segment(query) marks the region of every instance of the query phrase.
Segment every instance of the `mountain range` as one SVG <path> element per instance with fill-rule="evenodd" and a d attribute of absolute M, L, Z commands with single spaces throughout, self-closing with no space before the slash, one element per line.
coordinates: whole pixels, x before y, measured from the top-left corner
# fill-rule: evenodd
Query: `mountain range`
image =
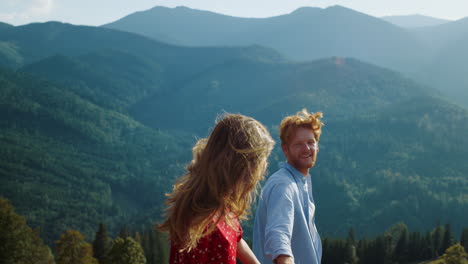
<path fill-rule="evenodd" d="M 248 45 L 257 44 L 273 48 L 291 59 L 301 61 L 333 56 L 343 56 L 359 58 L 364 60 L 391 61 L 394 50 L 404 51 L 408 49 L 419 49 L 418 44 L 407 31 L 386 22 L 380 19 L 339 6 L 335 6 L 324 9 L 308 7 L 301 8 L 289 14 L 275 17 L 255 19 L 249 18 L 237 18 L 200 10 L 195 10 L 184 7 L 171 8 L 157 7 L 147 11 L 135 13 L 102 27 L 112 28 L 141 34 L 162 41 L 180 45 L 193 46 L 217 46 Z"/>
<path fill-rule="evenodd" d="M 435 26 L 451 22 L 450 20 L 443 19 L 431 17 L 430 16 L 418 15 L 416 14 L 414 15 L 389 16 L 382 17 L 382 19 L 398 26 L 405 28 L 409 28 L 428 27 Z"/>
<path fill-rule="evenodd" d="M 296 61 L 271 47 L 255 45 L 244 46 L 228 45 L 205 47 L 179 46 L 161 42 L 146 36 L 103 27 L 91 27 L 49 22 L 18 26 L 0 26 L 0 116 L 0 148 L 2 160 L 0 164 L 0 195 L 10 199 L 19 212 L 34 226 L 40 226 L 43 235 L 50 244 L 66 229 L 80 229 L 91 239 L 99 222 L 106 222 L 114 233 L 124 222 L 139 230 L 157 222 L 161 216 L 164 198 L 190 158 L 191 145 L 199 138 L 207 135 L 217 115 L 225 111 L 250 115 L 264 123 L 278 141 L 277 127 L 281 118 L 305 107 L 311 111 L 324 111 L 325 123 L 317 166 L 312 172 L 317 203 L 317 221 L 321 234 L 328 236 L 343 236 L 350 227 L 355 227 L 359 235 L 376 235 L 401 220 L 413 230 L 428 230 L 438 222 L 451 223 L 455 232 L 459 232 L 468 220 L 468 168 L 466 164 L 468 141 L 465 136 L 468 124 L 468 110 L 446 98 L 443 92 L 409 78 L 405 74 L 358 59 L 335 55 L 315 60 Z M 270 173 L 284 159 L 278 146 L 270 158 Z M 305 8 L 295 12 L 301 18 L 323 10 Z M 385 22 L 379 22 L 397 33 L 403 31 Z M 339 6 L 326 12 L 349 12 Z M 419 37 L 428 37 L 424 31 Z M 287 16 L 278 19 L 294 19 Z"/>
<path fill-rule="evenodd" d="M 257 44 L 275 49 L 287 58 L 297 61 L 306 61 L 334 56 L 351 57 L 398 71 L 420 82 L 438 88 L 459 103 L 468 106 L 468 78 L 460 64 L 466 60 L 464 56 L 468 54 L 465 41 L 468 37 L 466 18 L 437 25 L 418 28 L 404 28 L 390 23 L 383 19 L 371 16 L 340 6 L 333 6 L 324 9 L 309 7 L 300 8 L 289 14 L 267 18 L 239 18 L 183 7 L 172 8 L 158 7 L 145 11 L 135 13 L 103 26 L 144 35 L 164 42 L 187 46 L 224 46 Z"/>

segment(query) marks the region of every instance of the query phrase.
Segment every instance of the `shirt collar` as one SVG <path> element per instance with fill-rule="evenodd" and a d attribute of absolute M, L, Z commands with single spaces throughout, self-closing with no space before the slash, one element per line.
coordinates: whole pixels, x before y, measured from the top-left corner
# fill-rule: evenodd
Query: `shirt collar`
<path fill-rule="evenodd" d="M 294 178 L 299 181 L 304 182 L 302 183 L 306 182 L 306 178 L 311 176 L 310 175 L 309 173 L 306 177 L 293 166 L 287 162 L 281 162 L 280 164 L 281 168 L 284 168 L 288 170 L 292 173 Z"/>

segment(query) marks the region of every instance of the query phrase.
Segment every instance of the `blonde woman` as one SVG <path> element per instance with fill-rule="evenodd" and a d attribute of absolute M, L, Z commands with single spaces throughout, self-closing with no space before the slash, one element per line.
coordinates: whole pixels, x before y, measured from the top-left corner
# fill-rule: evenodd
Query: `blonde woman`
<path fill-rule="evenodd" d="M 238 258 L 243 264 L 254 263 L 260 263 L 242 238 L 242 230 L 239 221 L 245 219 L 248 214 L 251 203 L 254 197 L 257 184 L 264 176 L 267 166 L 267 159 L 273 147 L 274 143 L 266 128 L 255 119 L 241 115 L 225 114 L 217 123 L 210 136 L 206 139 L 199 140 L 193 149 L 193 159 L 187 167 L 187 173 L 180 178 L 175 185 L 172 193 L 168 195 L 167 206 L 167 219 L 159 226 L 160 230 L 169 232 L 171 240 L 170 264 L 175 264 L 179 263 L 190 264 L 200 263 L 235 264 Z"/>

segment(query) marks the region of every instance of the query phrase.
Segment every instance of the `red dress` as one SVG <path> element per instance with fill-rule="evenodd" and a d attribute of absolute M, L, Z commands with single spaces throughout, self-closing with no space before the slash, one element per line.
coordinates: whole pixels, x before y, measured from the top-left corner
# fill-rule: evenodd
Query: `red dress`
<path fill-rule="evenodd" d="M 237 247 L 237 243 L 241 240 L 243 232 L 238 220 L 233 221 L 235 226 L 238 229 L 234 229 L 227 224 L 222 220 L 217 225 L 213 232 L 207 236 L 201 238 L 198 243 L 197 247 L 188 252 L 179 252 L 179 249 L 173 244 L 171 244 L 170 260 L 169 264 L 236 264 Z"/>

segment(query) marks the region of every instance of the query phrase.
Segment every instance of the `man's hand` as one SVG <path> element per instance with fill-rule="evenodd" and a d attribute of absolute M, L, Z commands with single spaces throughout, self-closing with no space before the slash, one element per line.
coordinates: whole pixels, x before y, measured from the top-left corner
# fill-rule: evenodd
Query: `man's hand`
<path fill-rule="evenodd" d="M 276 264 L 294 264 L 293 258 L 289 256 L 285 255 L 281 255 L 277 257 L 274 262 Z"/>

